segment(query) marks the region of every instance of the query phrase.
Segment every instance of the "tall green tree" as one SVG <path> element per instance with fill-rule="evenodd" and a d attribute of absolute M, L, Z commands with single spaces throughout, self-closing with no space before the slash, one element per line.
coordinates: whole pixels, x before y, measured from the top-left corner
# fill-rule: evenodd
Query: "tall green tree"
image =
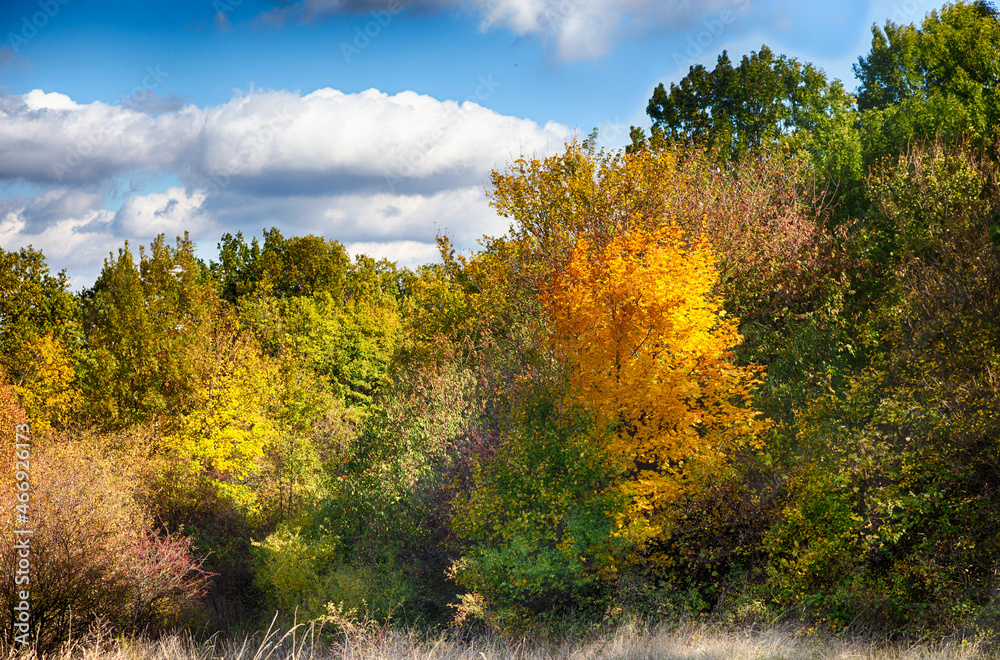
<path fill-rule="evenodd" d="M 15 251 L 0 250 L 0 365 L 7 370 L 13 383 L 17 385 L 32 380 L 32 346 L 46 335 L 51 334 L 70 351 L 79 352 L 81 341 L 78 299 L 70 293 L 68 278 L 65 271 L 52 275 L 41 251 L 28 246 Z"/>
<path fill-rule="evenodd" d="M 800 132 L 814 132 L 852 108 L 853 103 L 839 80 L 828 81 L 823 71 L 813 65 L 782 55 L 775 55 L 766 45 L 744 57 L 736 67 L 725 50 L 719 57 L 715 69 L 710 71 L 702 65 L 693 65 L 679 84 L 670 84 L 669 93 L 662 83 L 655 89 L 647 107 L 647 113 L 653 122 L 654 133 L 675 141 L 689 142 L 717 150 L 725 156 L 736 158 L 763 146 L 781 142 Z"/>
<path fill-rule="evenodd" d="M 212 263 L 212 268 L 220 282 L 223 297 L 232 302 L 247 294 L 264 294 L 282 298 L 327 292 L 337 298 L 343 297 L 345 280 L 350 260 L 343 246 L 338 242 L 311 235 L 285 238 L 276 227 L 264 231 L 264 246 L 254 237 L 248 245 L 241 231 L 234 236 L 228 233 L 223 236 L 219 244 L 220 263 Z"/>
<path fill-rule="evenodd" d="M 212 344 L 210 338 L 219 310 L 218 298 L 208 269 L 194 256 L 194 244 L 187 236 L 177 239 L 176 247 L 169 247 L 161 234 L 151 245 L 148 253 L 141 247 L 137 263 L 127 245 L 119 251 L 118 257 L 110 256 L 92 290 L 85 294 L 85 327 L 89 352 L 86 383 L 88 404 L 93 417 L 108 428 L 120 428 L 148 420 L 167 412 L 183 412 L 193 401 L 192 394 L 198 388 L 201 370 Z"/>
<path fill-rule="evenodd" d="M 867 164 L 874 164 L 882 156 L 894 156 L 911 141 L 965 136 L 981 147 L 993 141 L 1000 115 L 1000 18 L 993 5 L 983 0 L 968 2 L 961 0 L 929 13 L 921 24 L 899 25 L 887 20 L 884 27 L 873 26 L 871 51 L 860 59 L 853 69 L 860 83 L 857 94 Z"/>

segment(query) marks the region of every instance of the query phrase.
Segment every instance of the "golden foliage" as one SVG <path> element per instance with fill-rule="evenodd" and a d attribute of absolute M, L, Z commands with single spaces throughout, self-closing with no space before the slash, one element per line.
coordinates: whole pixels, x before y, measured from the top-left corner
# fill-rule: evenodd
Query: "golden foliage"
<path fill-rule="evenodd" d="M 49 333 L 38 338 L 30 345 L 25 353 L 28 364 L 24 370 L 26 376 L 23 382 L 15 386 L 15 390 L 21 399 L 35 432 L 44 432 L 53 426 L 66 422 L 78 408 L 81 402 L 81 396 L 75 385 L 76 375 L 72 358 L 60 340 Z"/>
<path fill-rule="evenodd" d="M 197 405 L 180 419 L 175 432 L 165 438 L 163 442 L 177 457 L 183 470 L 196 479 L 205 479 L 221 494 L 232 501 L 253 510 L 257 507 L 257 495 L 251 485 L 260 468 L 265 451 L 278 438 L 278 431 L 269 413 L 275 396 L 276 368 L 245 335 L 233 338 L 224 336 L 217 339 L 215 362 L 206 367 L 206 378 L 196 393 Z"/>
<path fill-rule="evenodd" d="M 562 170 L 553 162 L 523 162 L 517 175 L 495 176 L 497 205 L 520 218 L 513 201 L 532 198 L 525 188 L 547 195 L 542 205 L 538 198 L 516 235 L 526 253 L 540 252 L 541 268 L 527 264 L 523 270 L 535 270 L 526 285 L 535 287 L 549 321 L 557 356 L 568 370 L 574 402 L 596 413 L 602 431 L 610 431 L 613 445 L 630 477 L 625 487 L 632 499 L 631 519 L 655 519 L 658 512 L 684 492 L 693 461 L 703 470 L 720 465 L 729 450 L 756 438 L 766 425 L 749 407 L 750 395 L 760 376 L 759 368 L 734 366 L 732 350 L 740 341 L 736 319 L 727 319 L 713 292 L 717 284 L 716 255 L 706 232 L 688 234 L 679 226 L 651 216 L 685 188 L 682 181 L 671 175 L 672 159 L 663 158 L 652 164 L 646 155 L 625 156 L 593 166 L 580 164 L 585 155 L 570 146 Z M 610 200 L 631 199 L 618 189 L 636 182 L 650 183 L 653 170 L 662 178 L 658 203 L 643 195 L 642 212 L 635 216 L 608 211 Z M 566 176 L 565 195 L 549 196 L 558 187 L 558 176 Z"/>

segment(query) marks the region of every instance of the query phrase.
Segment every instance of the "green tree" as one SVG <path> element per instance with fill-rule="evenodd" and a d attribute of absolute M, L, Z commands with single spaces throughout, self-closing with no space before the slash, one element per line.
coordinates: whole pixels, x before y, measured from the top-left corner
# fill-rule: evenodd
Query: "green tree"
<path fill-rule="evenodd" d="M 256 237 L 247 245 L 241 231 L 234 236 L 228 233 L 223 236 L 219 244 L 220 263 L 212 263 L 212 269 L 219 281 L 223 297 L 232 302 L 247 294 L 265 294 L 277 297 L 306 296 L 325 291 L 338 299 L 344 295 L 345 280 L 350 261 L 342 245 L 338 242 L 311 235 L 285 238 L 276 227 L 265 231 L 263 248 Z"/>
<path fill-rule="evenodd" d="M 455 593 L 445 582 L 444 571 L 449 562 L 450 511 L 449 496 L 460 470 L 461 448 L 469 442 L 469 428 L 476 415 L 475 376 L 454 362 L 437 368 L 415 368 L 400 378 L 381 398 L 381 405 L 364 420 L 358 431 L 329 456 L 326 467 L 329 478 L 323 499 L 282 524 L 264 542 L 257 544 L 258 582 L 267 592 L 273 604 L 286 615 L 315 616 L 324 614 L 329 604 L 376 617 L 421 615 L 439 621 Z"/>
<path fill-rule="evenodd" d="M 896 234 L 893 284 L 873 310 L 879 332 L 869 337 L 871 364 L 850 374 L 844 386 L 817 396 L 799 417 L 803 456 L 788 484 L 792 498 L 766 546 L 772 558 L 772 587 L 792 603 L 804 597 L 816 612 L 842 623 L 854 621 L 906 631 L 928 626 L 952 630 L 978 619 L 990 625 L 997 581 L 992 567 L 998 551 L 997 497 L 991 484 L 997 483 L 1000 383 L 996 377 L 1000 363 L 997 321 L 1000 313 L 1000 256 L 989 235 L 1000 205 L 996 164 L 962 145 L 933 144 L 912 149 L 876 171 L 869 182 L 871 199 Z"/>
<path fill-rule="evenodd" d="M 82 334 L 79 319 L 79 300 L 68 291 L 68 280 L 65 270 L 54 276 L 50 273 L 43 254 L 29 246 L 16 252 L 6 252 L 0 248 L 0 366 L 6 370 L 13 385 L 18 388 L 29 388 L 41 381 L 52 384 L 51 356 L 58 355 L 60 385 L 54 388 L 63 393 L 75 380 L 75 366 L 82 350 Z M 38 401 L 34 407 L 45 405 L 45 401 Z"/>
<path fill-rule="evenodd" d="M 187 236 L 177 239 L 176 247 L 167 246 L 161 234 L 151 245 L 148 254 L 142 247 L 138 264 L 127 246 L 119 250 L 118 258 L 109 257 L 93 289 L 85 294 L 85 328 L 89 352 L 85 393 L 90 414 L 104 427 L 120 428 L 169 413 L 182 413 L 192 405 L 194 393 L 200 385 L 200 368 L 207 362 L 206 353 L 211 350 L 211 335 L 220 310 L 213 282 L 207 269 L 194 255 L 194 245 Z"/>
<path fill-rule="evenodd" d="M 472 298 L 476 292 L 476 286 L 471 282 L 466 267 L 468 262 L 463 255 L 456 256 L 448 238 L 439 236 L 437 240 L 444 264 L 429 264 L 419 267 L 406 284 L 407 296 L 402 308 L 404 325 L 402 337 L 397 351 L 396 362 L 399 367 L 414 361 L 427 363 L 441 358 L 442 337 L 460 343 L 469 338 L 473 316 Z"/>
<path fill-rule="evenodd" d="M 719 56 L 715 70 L 709 71 L 702 65 L 694 65 L 679 84 L 671 84 L 669 93 L 662 83 L 655 89 L 647 107 L 647 113 L 653 122 L 654 133 L 675 141 L 688 142 L 714 149 L 726 157 L 736 158 L 761 147 L 782 142 L 800 133 L 808 134 L 828 129 L 827 125 L 850 111 L 854 105 L 839 80 L 828 81 L 824 73 L 813 65 L 783 55 L 777 56 L 765 45 L 758 51 L 746 56 L 734 67 L 725 51 Z"/>
<path fill-rule="evenodd" d="M 285 338 L 286 346 L 299 362 L 328 380 L 335 394 L 344 399 L 348 405 L 359 406 L 372 404 L 374 396 L 387 379 L 401 328 L 399 314 L 394 304 L 380 305 L 368 300 L 349 300 L 346 304 L 332 298 L 328 293 L 311 297 L 292 300 L 284 304 Z"/>
<path fill-rule="evenodd" d="M 468 592 L 458 614 L 477 615 L 499 628 L 520 632 L 537 624 L 538 618 L 600 612 L 606 604 L 607 586 L 617 575 L 622 558 L 638 539 L 625 520 L 629 500 L 617 487 L 621 474 L 616 450 L 594 437 L 594 422 L 582 409 L 575 409 L 557 392 L 539 388 L 510 430 L 495 458 L 478 464 L 469 490 L 455 497 L 453 527 L 464 551 L 448 572 Z"/>
<path fill-rule="evenodd" d="M 1000 122 L 1000 21 L 996 8 L 984 0 L 960 1 L 929 13 L 920 25 L 898 25 L 888 20 L 884 27 L 873 26 L 871 52 L 860 58 L 853 69 L 860 83 L 857 93 L 867 165 L 874 165 L 880 157 L 895 155 L 911 141 L 964 136 L 978 146 L 985 146 L 995 139 L 995 128 Z"/>

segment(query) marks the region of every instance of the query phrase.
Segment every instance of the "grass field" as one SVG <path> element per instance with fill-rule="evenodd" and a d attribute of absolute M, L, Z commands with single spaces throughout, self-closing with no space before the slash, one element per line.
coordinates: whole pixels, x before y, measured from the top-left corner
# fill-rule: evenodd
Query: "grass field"
<path fill-rule="evenodd" d="M 841 659 L 873 660 L 934 659 L 947 660 L 1000 657 L 996 651 L 979 642 L 963 640 L 899 643 L 867 639 L 820 636 L 807 630 L 787 628 L 738 631 L 695 625 L 668 628 L 627 625 L 587 640 L 543 642 L 482 636 L 458 639 L 442 635 L 436 637 L 379 628 L 356 629 L 334 641 L 323 640 L 316 630 L 301 626 L 283 634 L 273 631 L 231 640 L 213 638 L 202 642 L 182 633 L 154 640 L 123 640 L 93 636 L 65 647 L 53 660 L 383 660 L 408 659 L 447 660 L 490 660 L 509 659 L 542 660 L 624 659 L 633 660 L 656 659 L 700 660 Z"/>

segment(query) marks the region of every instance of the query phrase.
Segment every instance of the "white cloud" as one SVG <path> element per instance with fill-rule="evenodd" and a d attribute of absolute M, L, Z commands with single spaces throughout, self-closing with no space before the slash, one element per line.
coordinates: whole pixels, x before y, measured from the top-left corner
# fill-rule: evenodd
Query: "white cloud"
<path fill-rule="evenodd" d="M 317 194 L 358 189 L 379 190 L 423 190 L 477 184 L 490 169 L 502 166 L 512 153 L 559 150 L 571 132 L 567 127 L 553 123 L 540 127 L 533 121 L 504 116 L 471 102 L 440 101 L 428 96 L 406 91 L 392 96 L 372 89 L 352 95 L 325 87 L 303 97 L 286 92 L 267 92 L 235 98 L 225 104 L 208 110 L 201 139 L 204 146 L 200 168 L 211 186 L 236 185 L 251 188 L 259 194 Z"/>
<path fill-rule="evenodd" d="M 594 59 L 605 54 L 615 41 L 639 38 L 669 30 L 674 31 L 688 29 L 699 20 L 717 13 L 726 7 L 741 13 L 749 7 L 750 0 L 471 0 L 482 15 L 484 28 L 499 26 L 508 28 L 519 34 L 533 34 L 554 45 L 557 55 L 563 60 Z"/>
<path fill-rule="evenodd" d="M 56 187 L 26 199 L 16 196 L 0 201 L 0 213 L 6 218 L 18 217 L 20 230 L 29 234 L 40 234 L 66 218 L 81 218 L 102 205 L 104 201 L 104 195 L 92 191 L 63 187 Z"/>
<path fill-rule="evenodd" d="M 469 187 L 455 190 L 443 190 L 427 195 L 410 195 L 383 193 L 369 194 L 346 193 L 337 195 L 255 198 L 234 195 L 219 199 L 213 212 L 223 231 L 234 231 L 240 228 L 246 233 L 259 233 L 277 222 L 285 233 L 323 235 L 346 243 L 403 240 L 432 241 L 437 233 L 446 233 L 462 245 L 471 247 L 483 234 L 498 235 L 507 231 L 508 221 L 498 216 L 489 206 L 482 187 Z"/>
<path fill-rule="evenodd" d="M 179 187 L 172 187 L 161 193 L 152 193 L 145 195 L 134 196 L 126 200 L 115 216 L 115 223 L 118 234 L 126 236 L 155 236 L 163 233 L 169 238 L 182 235 L 185 231 L 189 231 L 193 237 L 212 236 L 217 229 L 215 222 L 203 211 L 202 206 L 207 196 L 204 191 L 198 190 L 191 192 Z"/>
<path fill-rule="evenodd" d="M 382 239 L 405 237 L 432 240 L 436 233 L 447 233 L 464 245 L 471 245 L 484 234 L 496 235 L 504 233 L 508 227 L 507 221 L 499 217 L 489 205 L 482 187 L 470 187 L 457 190 L 442 191 L 431 195 L 398 195 L 382 194 L 369 196 L 352 194 L 330 199 L 323 220 L 327 227 L 335 227 L 332 233 L 348 237 L 372 237 Z"/>
<path fill-rule="evenodd" d="M 69 96 L 56 92 L 46 93 L 39 89 L 35 89 L 24 96 L 24 100 L 27 107 L 31 110 L 53 109 L 64 110 L 71 110 L 79 107 Z"/>
<path fill-rule="evenodd" d="M 0 244 L 6 251 L 29 245 L 42 251 L 52 271 L 67 269 L 72 287 L 78 288 L 91 285 L 99 273 L 105 257 L 122 246 L 122 240 L 112 232 L 114 213 L 102 208 L 103 195 L 62 188 L 55 189 L 28 199 L 10 198 L 0 202 Z"/>
<path fill-rule="evenodd" d="M 216 192 L 231 185 L 251 190 L 256 194 L 319 194 L 363 188 L 435 189 L 468 185 L 521 152 L 546 152 L 560 148 L 571 132 L 568 127 L 551 122 L 542 127 L 530 120 L 504 116 L 471 102 L 442 101 L 408 91 L 391 96 L 373 89 L 353 95 L 325 87 L 305 96 L 283 90 L 241 94 L 223 105 L 202 109 L 190 105 L 154 116 L 133 109 L 100 103 L 78 104 L 61 94 L 34 91 L 22 96 L 0 97 L 0 179 L 20 179 L 43 183 L 97 183 L 137 170 L 151 171 L 172 170 L 186 177 L 190 186 Z M 495 89 L 500 83 L 487 79 L 483 89 Z"/>
<path fill-rule="evenodd" d="M 0 246 L 9 246 L 15 243 L 26 228 L 27 224 L 22 213 L 19 209 L 17 210 L 7 210 L 0 221 Z"/>
<path fill-rule="evenodd" d="M 65 269 L 70 277 L 70 284 L 75 289 L 92 285 L 100 273 L 105 258 L 111 254 L 116 254 L 123 245 L 123 241 L 109 230 L 113 222 L 114 214 L 107 210 L 97 209 L 89 211 L 78 217 L 66 217 L 45 229 L 42 233 L 34 237 L 33 244 L 36 248 L 41 249 L 53 271 Z"/>
<path fill-rule="evenodd" d="M 436 243 L 431 243 L 415 241 L 393 241 L 384 243 L 370 242 L 360 242 L 349 244 L 345 246 L 348 253 L 353 257 L 363 254 L 376 259 L 385 259 L 395 262 L 398 266 L 411 268 L 421 265 L 440 261 L 440 257 Z"/>
<path fill-rule="evenodd" d="M 63 94 L 34 91 L 22 96 L 0 96 L 0 179 L 22 179 L 34 182 L 59 184 L 90 183 L 110 178 L 134 169 L 153 170 L 182 163 L 196 146 L 201 127 L 201 111 L 191 106 L 156 117 L 120 106 L 110 106 L 100 102 L 77 104 Z"/>
<path fill-rule="evenodd" d="M 0 179 L 16 187 L 26 181 L 42 191 L 30 198 L 12 197 L 0 201 L 0 239 L 5 249 L 31 243 L 43 248 L 55 270 L 64 267 L 93 281 L 107 252 L 127 239 L 134 244 L 147 244 L 160 232 L 172 237 L 187 231 L 211 247 L 225 231 L 259 234 L 263 228 L 278 226 L 286 235 L 315 233 L 350 244 L 378 245 L 380 250 L 397 250 L 407 260 L 422 258 L 437 232 L 449 233 L 460 247 L 472 247 L 482 234 L 503 234 L 508 225 L 489 208 L 484 193 L 490 171 L 523 154 L 545 155 L 562 149 L 571 129 L 553 122 L 541 126 L 529 120 L 499 114 L 474 102 L 442 101 L 412 92 L 389 95 L 373 89 L 353 95 L 326 88 L 305 95 L 284 91 L 240 93 L 226 103 L 205 109 L 189 105 L 152 115 L 132 107 L 77 103 L 63 94 L 37 90 L 21 96 L 0 95 Z M 117 211 L 106 209 L 106 198 L 132 191 Z M 481 81 L 484 97 L 501 84 L 488 78 Z M 167 190 L 150 188 L 149 180 L 172 180 Z"/>

